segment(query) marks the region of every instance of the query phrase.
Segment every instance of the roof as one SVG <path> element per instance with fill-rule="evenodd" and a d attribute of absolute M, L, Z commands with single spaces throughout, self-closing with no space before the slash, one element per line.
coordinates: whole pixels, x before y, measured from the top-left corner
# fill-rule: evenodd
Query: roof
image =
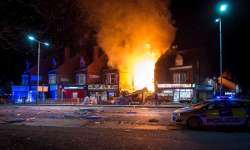
<path fill-rule="evenodd" d="M 203 81 L 206 77 L 210 77 L 214 76 L 213 63 L 216 61 L 210 59 L 209 55 L 209 51 L 201 48 L 194 48 L 192 49 L 185 49 L 181 50 L 175 49 L 170 49 L 163 55 L 159 58 L 156 64 L 155 71 L 155 78 L 158 83 L 171 83 L 172 79 L 171 72 L 176 71 L 180 71 L 186 69 L 192 69 L 193 76 L 193 80 L 194 82 Z M 179 62 L 180 60 L 178 59 L 181 59 L 181 65 L 176 65 L 176 58 L 178 55 L 182 57 L 178 57 L 177 61 Z"/>
<path fill-rule="evenodd" d="M 103 69 L 107 66 L 107 64 L 108 60 L 106 55 L 102 55 L 96 59 L 94 59 L 92 63 L 87 67 L 87 72 L 88 76 L 87 81 L 89 84 L 94 83 L 100 83 L 102 79 L 101 77 Z"/>

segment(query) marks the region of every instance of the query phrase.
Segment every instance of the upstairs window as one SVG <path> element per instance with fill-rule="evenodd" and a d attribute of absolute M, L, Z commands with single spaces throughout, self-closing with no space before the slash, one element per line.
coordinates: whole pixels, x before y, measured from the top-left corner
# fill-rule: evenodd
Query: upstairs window
<path fill-rule="evenodd" d="M 77 79 L 76 80 L 78 85 L 85 85 L 86 83 L 86 74 L 80 73 L 82 74 L 77 74 L 76 77 Z"/>
<path fill-rule="evenodd" d="M 22 84 L 24 85 L 28 85 L 29 81 L 29 75 L 25 74 L 23 74 L 22 77 Z"/>
<path fill-rule="evenodd" d="M 56 80 L 56 74 L 49 74 L 49 84 L 56 84 L 57 83 Z"/>
<path fill-rule="evenodd" d="M 183 72 L 177 72 L 179 73 L 174 73 L 173 76 L 173 80 L 174 84 L 187 83 L 187 73 Z"/>
<path fill-rule="evenodd" d="M 106 75 L 106 84 L 117 84 L 118 82 L 117 75 L 114 73 L 109 73 L 107 74 Z"/>

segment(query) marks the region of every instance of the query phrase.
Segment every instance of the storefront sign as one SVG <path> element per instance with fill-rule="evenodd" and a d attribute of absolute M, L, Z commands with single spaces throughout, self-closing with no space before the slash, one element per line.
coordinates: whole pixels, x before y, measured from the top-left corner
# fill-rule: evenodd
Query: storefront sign
<path fill-rule="evenodd" d="M 69 82 L 69 79 L 67 78 L 62 77 L 60 80 L 62 81 L 60 82 Z"/>
<path fill-rule="evenodd" d="M 89 75 L 89 78 L 96 79 L 100 78 L 100 76 L 98 75 Z"/>
<path fill-rule="evenodd" d="M 91 90 L 117 90 L 118 89 L 118 85 L 111 85 L 97 84 L 90 84 L 89 86 L 88 84 L 88 89 Z"/>
<path fill-rule="evenodd" d="M 173 94 L 173 90 L 164 90 L 162 91 L 165 95 L 169 96 L 172 96 Z"/>
<path fill-rule="evenodd" d="M 160 88 L 194 88 L 195 86 L 195 84 L 158 84 L 157 87 Z"/>
<path fill-rule="evenodd" d="M 48 86 L 38 86 L 38 89 L 36 89 L 40 92 L 48 92 Z"/>
<path fill-rule="evenodd" d="M 211 91 L 213 90 L 213 86 L 207 85 L 196 85 L 196 89 L 198 90 Z"/>
<path fill-rule="evenodd" d="M 24 91 L 28 91 L 29 90 L 29 86 L 12 86 L 12 91 L 17 92 L 22 91 L 20 92 Z"/>
<path fill-rule="evenodd" d="M 64 89 L 85 89 L 85 87 L 83 86 L 68 86 L 66 87 L 62 88 Z"/>

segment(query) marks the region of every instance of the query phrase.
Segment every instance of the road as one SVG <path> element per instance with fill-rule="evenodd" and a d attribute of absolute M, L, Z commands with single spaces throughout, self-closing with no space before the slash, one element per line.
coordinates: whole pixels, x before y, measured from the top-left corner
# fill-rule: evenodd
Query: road
<path fill-rule="evenodd" d="M 82 149 L 86 150 L 97 149 L 162 149 L 192 149 L 196 150 L 203 149 L 211 149 L 215 150 L 220 149 L 250 149 L 250 132 L 246 130 L 234 129 L 213 131 L 213 129 L 208 130 L 194 131 L 172 125 L 170 121 L 171 113 L 175 108 L 150 108 L 106 107 L 83 107 L 61 106 L 23 106 L 19 107 L 15 106 L 0 106 L 0 145 L 1 149 L 62 149 Z"/>

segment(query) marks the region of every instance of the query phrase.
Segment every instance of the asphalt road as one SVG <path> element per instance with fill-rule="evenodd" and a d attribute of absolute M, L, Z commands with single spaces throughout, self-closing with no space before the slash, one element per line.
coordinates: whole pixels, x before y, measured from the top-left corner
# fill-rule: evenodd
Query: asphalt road
<path fill-rule="evenodd" d="M 171 124 L 170 117 L 173 108 L 121 108 L 109 108 L 63 107 L 56 106 L 56 107 L 47 106 L 39 107 L 21 107 L 10 106 L 6 107 L 0 107 L 0 146 L 1 150 L 10 149 L 26 150 L 31 149 L 73 149 L 96 150 L 107 149 L 111 150 L 115 149 L 119 150 L 128 149 L 130 150 L 143 149 L 175 149 L 206 150 L 239 149 L 246 150 L 250 149 L 250 133 L 248 130 L 234 129 L 210 129 L 198 131 L 189 130 L 181 127 L 177 127 Z"/>

